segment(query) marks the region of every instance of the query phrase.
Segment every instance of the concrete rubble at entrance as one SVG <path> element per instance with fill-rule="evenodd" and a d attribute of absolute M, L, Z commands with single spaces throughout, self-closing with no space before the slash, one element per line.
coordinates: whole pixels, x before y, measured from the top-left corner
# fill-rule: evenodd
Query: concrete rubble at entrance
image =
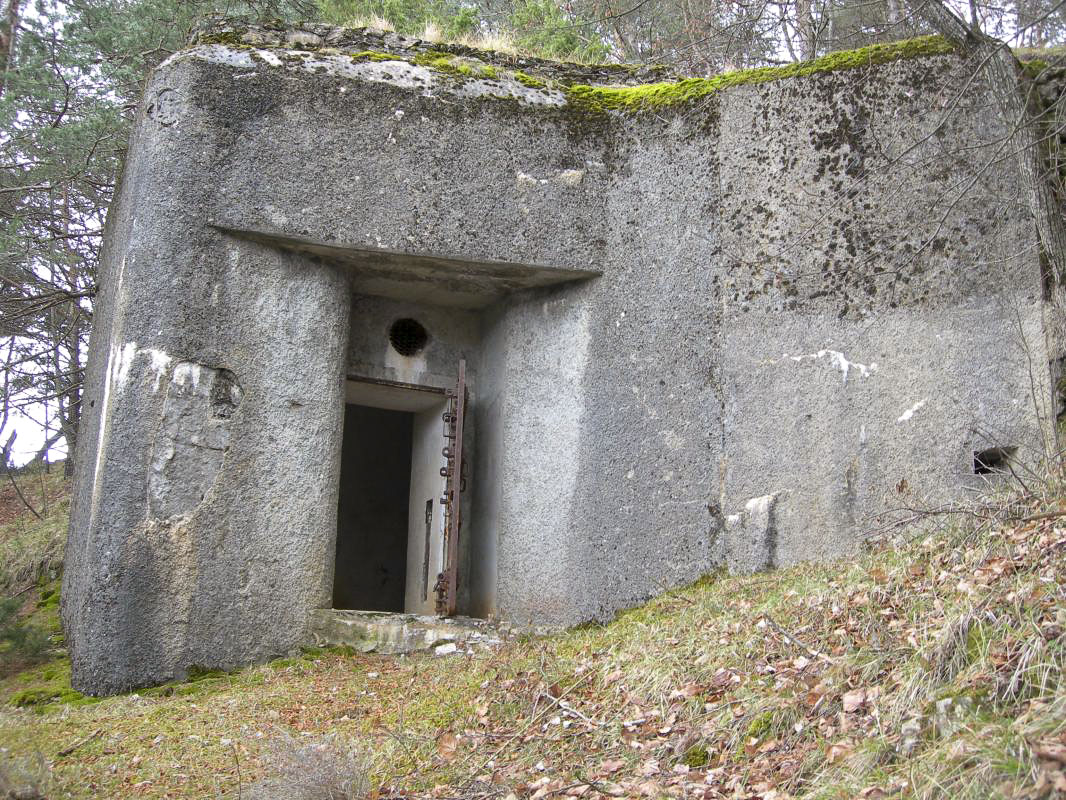
<path fill-rule="evenodd" d="M 312 613 L 312 636 L 316 646 L 349 646 L 361 652 L 371 652 L 388 655 L 427 651 L 442 655 L 458 652 L 471 652 L 475 649 L 488 648 L 498 645 L 513 634 L 507 626 L 497 626 L 485 621 L 468 618 L 443 618 L 406 614 L 328 609 L 321 609 Z"/>

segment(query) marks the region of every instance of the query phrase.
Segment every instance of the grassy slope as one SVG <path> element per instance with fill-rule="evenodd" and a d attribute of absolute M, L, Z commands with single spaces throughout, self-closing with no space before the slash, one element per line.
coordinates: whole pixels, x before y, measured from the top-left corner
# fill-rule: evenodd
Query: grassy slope
<path fill-rule="evenodd" d="M 50 651 L 63 642 L 58 615 L 58 579 L 63 557 L 69 501 L 67 481 L 63 478 L 63 467 L 60 463 L 49 470 L 33 469 L 16 477 L 17 489 L 8 475 L 0 475 L 0 598 L 14 597 L 19 604 L 18 617 L 28 622 L 40 631 L 42 652 L 27 653 L 24 647 L 16 650 L 4 639 L 2 618 L 0 614 L 0 680 L 54 653 Z M 40 517 L 27 510 L 27 501 Z"/>
<path fill-rule="evenodd" d="M 68 666 L 61 658 L 0 682 L 0 758 L 36 757 L 51 763 L 50 797 L 238 797 L 238 788 L 272 770 L 278 741 L 318 741 L 313 734 L 328 733 L 363 750 L 376 785 L 442 797 L 471 797 L 491 789 L 501 796 L 754 797 L 1041 797 L 1066 786 L 1066 693 L 1061 686 L 1066 622 L 1066 516 L 1005 523 L 962 517 L 904 545 L 828 566 L 802 566 L 749 577 L 714 576 L 622 615 L 613 623 L 510 644 L 495 652 L 465 656 L 404 658 L 321 653 L 98 702 L 69 693 Z M 1064 508 L 1065 486 L 1052 485 L 1043 497 L 998 507 L 1001 515 L 1025 517 Z"/>
<path fill-rule="evenodd" d="M 63 475 L 63 464 L 53 464 L 48 472 L 38 468 L 15 477 L 18 492 L 7 475 L 0 475 L 0 596 L 6 596 L 24 588 L 42 576 L 50 579 L 54 578 L 61 564 L 66 534 L 69 499 L 68 484 Z M 20 493 L 33 507 L 41 519 L 27 510 Z"/>

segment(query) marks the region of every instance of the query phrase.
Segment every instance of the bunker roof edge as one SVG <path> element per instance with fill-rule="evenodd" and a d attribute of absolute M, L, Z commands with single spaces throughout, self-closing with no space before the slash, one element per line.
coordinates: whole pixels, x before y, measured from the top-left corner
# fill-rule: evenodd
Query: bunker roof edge
<path fill-rule="evenodd" d="M 236 27 L 223 25 L 198 33 L 190 47 L 176 55 L 190 54 L 206 44 L 253 52 L 285 51 L 293 54 L 293 58 L 261 60 L 273 66 L 299 65 L 312 54 L 349 57 L 353 62 L 403 62 L 424 68 L 455 82 L 509 80 L 529 89 L 561 94 L 570 108 L 594 113 L 621 112 L 638 114 L 688 105 L 716 92 L 735 87 L 887 64 L 902 60 L 953 54 L 954 47 L 940 36 L 926 36 L 832 53 L 810 61 L 732 71 L 705 78 L 674 76 L 663 65 L 581 65 L 479 49 L 457 44 L 435 43 L 366 28 L 339 28 L 317 25 L 290 28 Z M 503 99 L 518 99 L 512 93 L 488 94 Z M 368 40 L 381 43 L 376 47 L 368 47 Z"/>

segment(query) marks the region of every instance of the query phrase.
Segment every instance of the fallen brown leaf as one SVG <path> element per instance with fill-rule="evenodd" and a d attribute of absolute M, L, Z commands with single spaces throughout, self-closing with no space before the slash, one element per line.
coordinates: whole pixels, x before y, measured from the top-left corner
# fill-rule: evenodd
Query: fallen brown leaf
<path fill-rule="evenodd" d="M 454 760 L 457 754 L 459 742 L 458 737 L 448 731 L 437 738 L 437 751 L 441 758 L 448 762 Z"/>
<path fill-rule="evenodd" d="M 845 693 L 842 699 L 844 713 L 851 713 L 858 710 L 865 704 L 867 697 L 867 692 L 865 688 L 860 688 Z"/>

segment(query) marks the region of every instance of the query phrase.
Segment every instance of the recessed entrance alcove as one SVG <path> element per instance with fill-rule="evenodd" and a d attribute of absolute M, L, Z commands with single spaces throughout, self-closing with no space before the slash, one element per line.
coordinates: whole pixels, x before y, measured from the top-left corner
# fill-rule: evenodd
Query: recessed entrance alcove
<path fill-rule="evenodd" d="M 597 270 L 495 261 L 476 261 L 419 253 L 407 253 L 319 239 L 278 230 L 240 228 L 216 224 L 225 234 L 307 258 L 306 264 L 329 264 L 342 270 L 352 294 L 340 468 L 337 475 L 338 503 L 330 601 L 333 612 L 377 612 L 389 614 L 491 616 L 494 612 L 496 555 L 494 522 L 474 516 L 475 503 L 464 487 L 483 468 L 475 463 L 475 425 L 487 422 L 484 432 L 491 442 L 498 433 L 498 407 L 491 399 L 479 410 L 476 387 L 479 371 L 493 372 L 490 396 L 497 395 L 503 375 L 495 371 L 508 340 L 497 333 L 484 343 L 481 334 L 514 298 L 597 277 Z M 446 453 L 455 446 L 455 420 L 445 420 L 446 412 L 455 415 L 460 393 L 472 407 L 461 416 L 465 468 L 455 506 L 462 523 L 450 534 L 447 471 L 455 466 Z M 499 492 L 489 471 L 490 483 L 473 491 Z M 460 383 L 470 382 L 470 392 L 456 390 Z M 345 616 L 327 616 L 330 624 Z"/>

